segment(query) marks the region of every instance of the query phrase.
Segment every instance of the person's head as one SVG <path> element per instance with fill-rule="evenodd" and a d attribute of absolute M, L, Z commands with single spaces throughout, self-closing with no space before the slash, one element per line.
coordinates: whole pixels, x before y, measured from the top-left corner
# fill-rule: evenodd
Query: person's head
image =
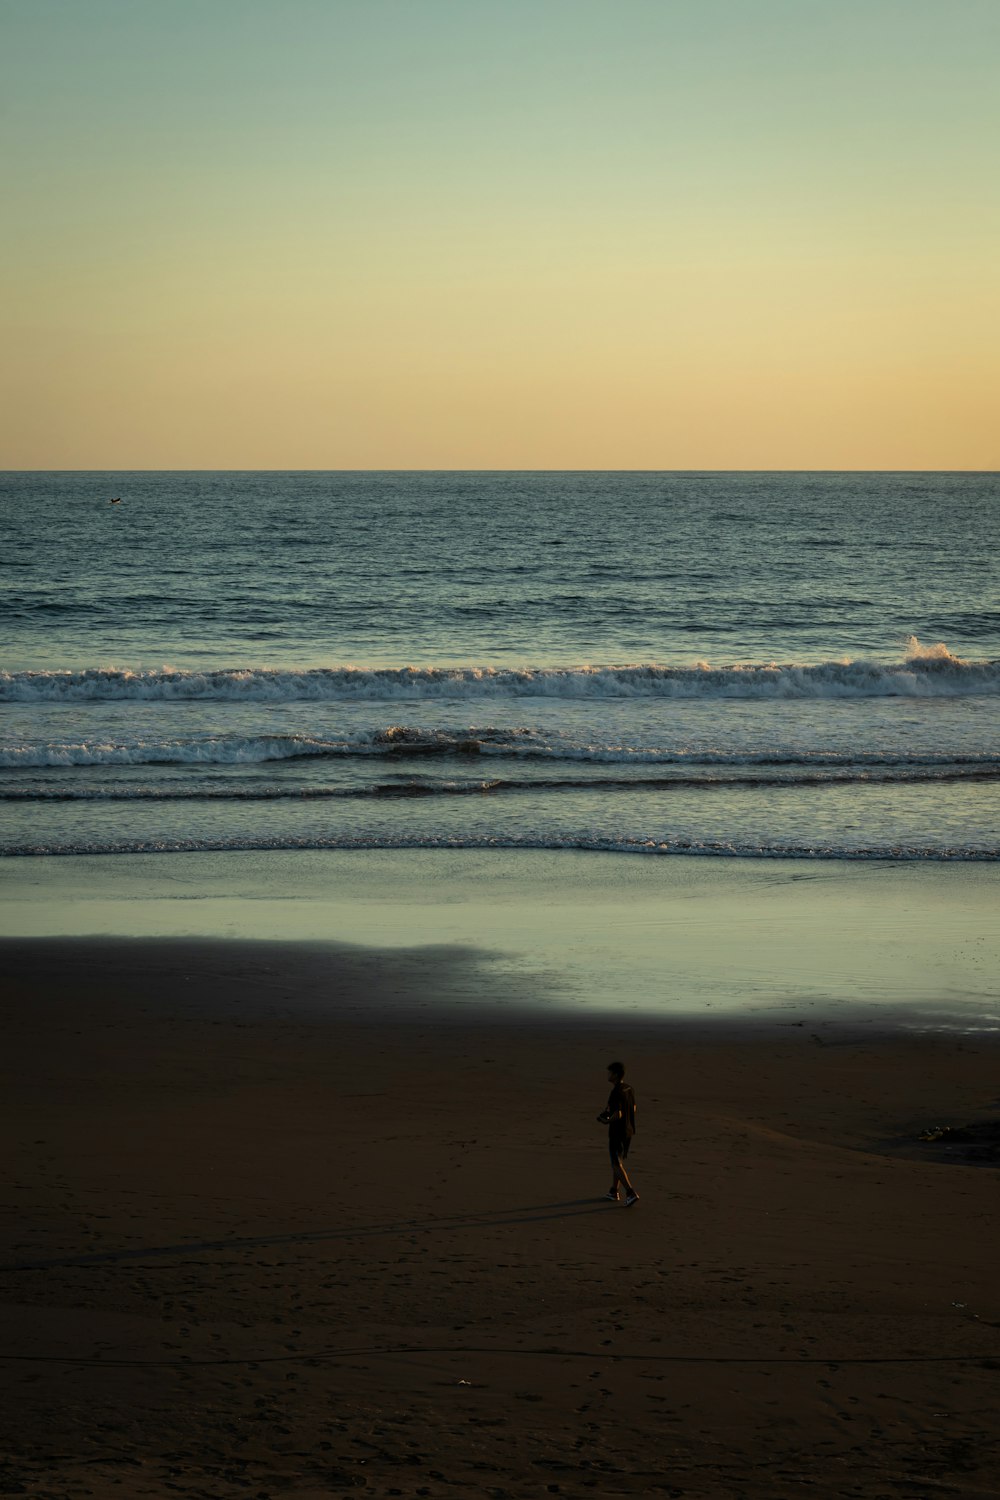
<path fill-rule="evenodd" d="M 615 1083 L 620 1082 L 624 1079 L 625 1071 L 624 1065 L 619 1061 L 614 1061 L 608 1064 L 608 1078 L 610 1082 Z"/>

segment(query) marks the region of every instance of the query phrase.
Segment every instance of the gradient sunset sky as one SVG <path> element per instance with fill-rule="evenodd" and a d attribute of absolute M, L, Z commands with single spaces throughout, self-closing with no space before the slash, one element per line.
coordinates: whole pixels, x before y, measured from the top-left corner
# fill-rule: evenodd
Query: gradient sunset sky
<path fill-rule="evenodd" d="M 13 468 L 1000 468 L 1000 2 L 984 0 L 0 0 L 0 188 L 6 225 L 0 466 Z"/>

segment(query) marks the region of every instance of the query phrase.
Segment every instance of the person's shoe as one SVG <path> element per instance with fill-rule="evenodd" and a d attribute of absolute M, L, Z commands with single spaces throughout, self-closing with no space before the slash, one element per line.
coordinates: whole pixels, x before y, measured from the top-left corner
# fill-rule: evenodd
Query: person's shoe
<path fill-rule="evenodd" d="M 626 1196 L 625 1203 L 628 1208 L 638 1203 L 639 1198 L 637 1194 L 631 1194 Z"/>
<path fill-rule="evenodd" d="M 605 1196 L 608 1201 L 619 1202 L 620 1200 L 618 1193 L 609 1191 Z"/>

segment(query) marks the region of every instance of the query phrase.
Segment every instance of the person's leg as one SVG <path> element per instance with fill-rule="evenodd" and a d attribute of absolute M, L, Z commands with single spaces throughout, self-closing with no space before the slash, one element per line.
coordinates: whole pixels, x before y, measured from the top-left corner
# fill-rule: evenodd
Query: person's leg
<path fill-rule="evenodd" d="M 612 1175 L 611 1185 L 607 1197 L 618 1201 L 620 1197 L 617 1170 L 621 1159 L 615 1142 L 609 1140 L 609 1152 L 611 1161 Z"/>
<path fill-rule="evenodd" d="M 625 1162 L 628 1150 L 628 1142 L 627 1137 L 624 1141 L 612 1143 L 611 1149 L 615 1194 L 619 1192 L 619 1183 L 625 1190 L 626 1202 L 632 1202 L 637 1201 L 638 1195 L 627 1173 Z"/>
<path fill-rule="evenodd" d="M 617 1193 L 619 1183 L 624 1188 L 627 1196 L 634 1197 L 638 1196 L 629 1178 L 625 1167 L 623 1158 L 619 1158 L 614 1166 L 614 1184 L 615 1190 Z"/>

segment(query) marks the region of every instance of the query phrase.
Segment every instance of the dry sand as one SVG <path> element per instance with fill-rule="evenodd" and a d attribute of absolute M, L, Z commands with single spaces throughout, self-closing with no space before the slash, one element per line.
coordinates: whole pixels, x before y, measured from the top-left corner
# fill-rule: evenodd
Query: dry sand
<path fill-rule="evenodd" d="M 14 1155 L 5 1174 L 2 1262 L 0 1493 L 6 1496 L 464 1496 L 917 1497 L 1000 1494 L 1000 1308 L 996 1248 L 996 1170 L 915 1139 L 926 1125 L 998 1119 L 1000 1045 L 994 1038 L 769 1019 L 751 1027 L 556 1017 L 467 949 L 373 950 L 241 942 L 66 940 L 4 943 L 3 1139 Z M 623 1054 L 641 1103 L 631 1164 L 642 1201 L 634 1210 L 608 1204 L 605 1137 L 593 1118 L 606 1099 L 605 1063 Z"/>

